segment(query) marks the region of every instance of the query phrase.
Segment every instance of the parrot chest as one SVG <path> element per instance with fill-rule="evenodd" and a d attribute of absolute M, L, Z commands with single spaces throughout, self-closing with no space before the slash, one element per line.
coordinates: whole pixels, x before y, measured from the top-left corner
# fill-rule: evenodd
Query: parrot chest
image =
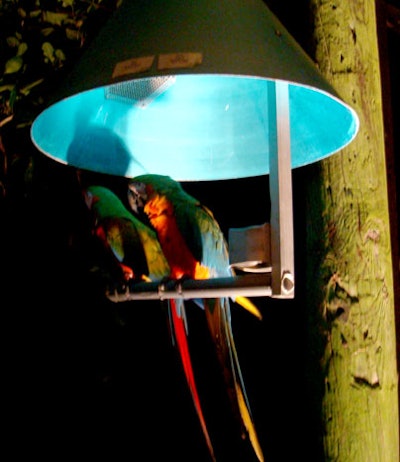
<path fill-rule="evenodd" d="M 180 278 L 184 276 L 194 277 L 195 270 L 197 262 L 189 250 L 183 237 L 179 230 L 174 217 L 168 217 L 164 215 L 151 220 L 152 224 L 157 232 L 159 241 L 162 249 L 171 269 L 171 277 L 176 278 Z"/>
<path fill-rule="evenodd" d="M 160 244 L 162 249 L 171 269 L 170 277 L 178 279 L 185 276 L 190 278 L 203 279 L 208 278 L 207 270 L 195 259 L 186 242 L 179 228 L 172 205 L 168 202 L 161 202 L 159 197 L 154 201 L 150 201 L 146 204 L 145 211 L 148 215 L 151 223 L 157 233 Z M 162 203 L 163 207 L 159 206 Z"/>

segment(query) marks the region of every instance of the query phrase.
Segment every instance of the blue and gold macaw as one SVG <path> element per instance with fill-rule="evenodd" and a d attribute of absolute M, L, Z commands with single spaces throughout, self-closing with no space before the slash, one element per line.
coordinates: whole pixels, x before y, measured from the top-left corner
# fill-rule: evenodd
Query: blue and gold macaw
<path fill-rule="evenodd" d="M 233 271 L 229 264 L 229 257 L 227 243 L 221 230 L 211 211 L 184 190 L 181 184 L 168 176 L 151 174 L 144 174 L 128 180 L 128 200 L 132 209 L 136 213 L 144 212 L 157 233 L 162 249 L 170 267 L 170 278 L 175 279 L 185 278 L 203 279 L 233 276 Z M 248 438 L 259 461 L 264 460 L 251 413 L 235 345 L 231 323 L 230 298 L 206 298 L 202 300 L 208 327 L 217 353 L 233 411 L 238 420 L 243 438 Z M 235 297 L 234 301 L 241 305 L 260 318 L 261 314 L 249 300 L 243 297 Z"/>

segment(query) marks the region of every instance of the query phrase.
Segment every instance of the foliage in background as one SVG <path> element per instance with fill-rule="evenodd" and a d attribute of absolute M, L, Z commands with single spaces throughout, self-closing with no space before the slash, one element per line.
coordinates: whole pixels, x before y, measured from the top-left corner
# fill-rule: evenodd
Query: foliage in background
<path fill-rule="evenodd" d="M 120 4 L 122 0 L 0 0 L 0 198 L 7 196 L 10 170 L 16 168 L 22 175 L 26 175 L 32 164 L 30 136 L 30 127 L 35 117 L 45 108 L 49 97 L 60 81 L 70 69 L 110 15 Z"/>

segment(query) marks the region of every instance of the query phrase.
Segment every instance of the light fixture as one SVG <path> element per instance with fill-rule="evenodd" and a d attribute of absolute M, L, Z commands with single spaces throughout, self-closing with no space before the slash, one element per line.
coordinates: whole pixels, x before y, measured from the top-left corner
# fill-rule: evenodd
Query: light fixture
<path fill-rule="evenodd" d="M 39 150 L 57 161 L 83 169 L 129 177 L 147 172 L 168 175 L 179 181 L 220 180 L 270 174 L 271 219 L 268 234 L 270 253 L 267 274 L 247 275 L 227 282 L 226 292 L 233 283 L 247 294 L 293 297 L 294 289 L 291 169 L 315 162 L 337 152 L 353 140 L 357 133 L 359 122 L 355 111 L 341 100 L 337 93 L 318 71 L 315 65 L 261 0 L 125 0 L 95 38 L 48 107 L 34 121 L 31 132 L 32 140 Z M 180 288 L 150 290 L 143 295 L 128 293 L 125 297 L 165 297 L 192 296 L 197 289 L 210 291 L 210 297 L 222 287 L 213 281 L 194 281 L 194 289 L 187 280 Z"/>

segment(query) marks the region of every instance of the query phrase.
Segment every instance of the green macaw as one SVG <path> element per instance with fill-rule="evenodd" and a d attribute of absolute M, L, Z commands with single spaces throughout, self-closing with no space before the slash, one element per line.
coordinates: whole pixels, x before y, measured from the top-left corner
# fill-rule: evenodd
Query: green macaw
<path fill-rule="evenodd" d="M 228 246 L 221 230 L 211 211 L 184 190 L 181 184 L 168 176 L 151 174 L 144 174 L 128 180 L 128 202 L 135 213 L 145 213 L 157 233 L 159 241 L 171 270 L 170 275 L 172 279 L 188 278 L 195 279 L 203 279 L 233 276 L 233 271 L 229 264 Z M 243 438 L 249 438 L 255 453 L 260 462 L 264 460 L 263 452 L 259 443 L 245 388 L 234 340 L 231 321 L 230 299 L 225 297 L 213 299 L 207 297 L 202 300 L 208 327 L 214 343 L 234 414 L 238 419 Z M 235 297 L 234 301 L 248 309 L 261 318 L 259 311 L 249 300 L 243 297 Z"/>
<path fill-rule="evenodd" d="M 93 214 L 94 222 L 94 233 L 106 251 L 117 263 L 120 267 L 124 280 L 161 281 L 170 275 L 170 268 L 161 248 L 155 232 L 136 217 L 128 210 L 117 195 L 106 187 L 94 185 L 84 188 L 84 196 L 86 204 Z M 173 339 L 179 353 L 182 365 L 200 423 L 212 460 L 215 460 L 214 451 L 206 424 L 196 385 L 187 337 L 185 308 L 183 299 L 172 300 L 167 301 Z"/>
<path fill-rule="evenodd" d="M 119 266 L 122 279 L 126 281 L 131 279 L 147 281 L 157 281 L 168 275 L 170 271 L 168 263 L 165 258 L 155 234 L 152 230 L 133 215 L 124 205 L 117 195 L 106 187 L 93 185 L 84 189 L 85 203 L 92 214 L 93 222 L 93 232 L 109 256 L 109 261 L 114 260 L 117 266 Z"/>

